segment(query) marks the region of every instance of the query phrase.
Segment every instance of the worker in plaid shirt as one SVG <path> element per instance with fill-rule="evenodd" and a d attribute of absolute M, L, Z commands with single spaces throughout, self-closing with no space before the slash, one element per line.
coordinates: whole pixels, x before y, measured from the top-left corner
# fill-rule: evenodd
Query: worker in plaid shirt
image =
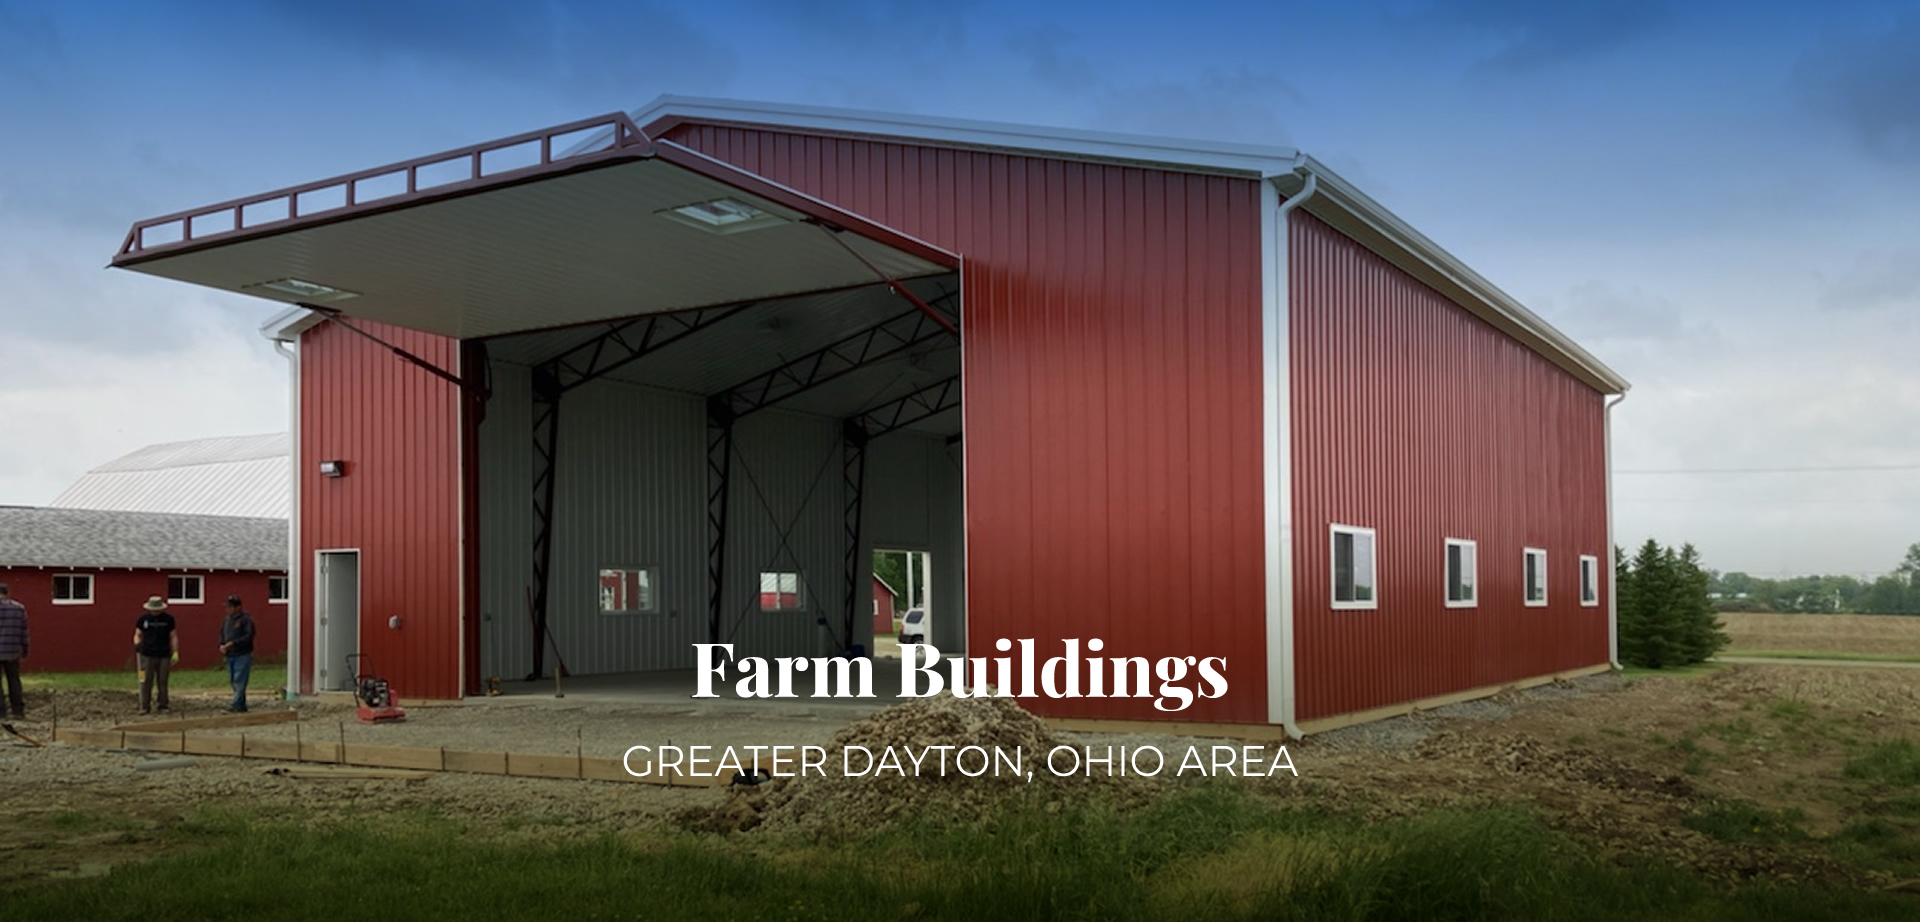
<path fill-rule="evenodd" d="M 11 716 L 16 719 L 25 717 L 24 699 L 19 669 L 20 663 L 28 654 L 28 633 L 27 612 L 23 604 L 11 597 L 9 586 L 0 583 L 0 670 L 4 670 Z"/>

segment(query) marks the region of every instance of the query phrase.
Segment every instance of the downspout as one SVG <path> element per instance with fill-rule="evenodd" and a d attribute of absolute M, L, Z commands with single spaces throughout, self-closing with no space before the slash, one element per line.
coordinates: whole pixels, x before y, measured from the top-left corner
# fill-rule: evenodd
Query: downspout
<path fill-rule="evenodd" d="M 1617 588 L 1618 564 L 1615 556 L 1617 546 L 1615 532 L 1612 441 L 1611 436 L 1612 410 L 1627 398 L 1624 391 L 1606 402 L 1603 413 L 1603 449 L 1605 460 L 1605 485 L 1608 582 L 1608 615 L 1609 661 L 1612 668 L 1617 671 L 1621 669 L 1618 650 L 1618 611 Z"/>
<path fill-rule="evenodd" d="M 1297 721 L 1297 658 L 1295 654 L 1291 509 L 1290 316 L 1288 215 L 1317 191 L 1317 176 L 1303 165 L 1295 168 L 1294 174 L 1305 173 L 1305 183 L 1297 193 L 1262 210 L 1274 218 L 1265 230 L 1272 244 L 1263 268 L 1268 299 L 1263 312 L 1265 324 L 1264 438 L 1267 553 L 1266 568 L 1266 600 L 1268 704 L 1268 723 L 1278 723 L 1292 739 L 1304 737 Z M 1263 206 L 1279 196 L 1273 176 L 1262 180 Z"/>
<path fill-rule="evenodd" d="M 300 613 L 301 596 L 300 535 L 300 463 L 299 360 L 297 351 L 287 348 L 286 340 L 268 336 L 274 348 L 289 364 L 289 382 L 290 502 L 288 518 L 287 595 L 286 603 L 287 637 L 285 694 L 289 701 L 298 696 L 301 658 Z"/>

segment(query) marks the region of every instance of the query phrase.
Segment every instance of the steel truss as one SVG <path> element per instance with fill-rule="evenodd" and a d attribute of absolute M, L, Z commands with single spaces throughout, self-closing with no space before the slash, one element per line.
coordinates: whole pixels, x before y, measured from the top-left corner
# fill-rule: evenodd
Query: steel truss
<path fill-rule="evenodd" d="M 947 309 L 960 295 L 956 290 L 935 299 L 930 305 L 915 298 L 915 307 L 709 397 L 708 506 L 709 534 L 709 642 L 721 642 L 724 614 L 723 597 L 727 527 L 726 505 L 730 488 L 732 428 L 740 419 L 833 380 L 929 342 L 957 334 Z M 843 482 L 847 499 L 845 519 L 848 602 L 839 639 L 843 650 L 851 648 L 859 561 L 860 511 L 864 491 L 865 443 L 872 438 L 925 418 L 940 409 L 915 415 L 943 400 L 959 401 L 958 380 L 952 380 L 949 397 L 929 393 L 949 383 L 943 382 L 861 414 L 843 427 Z"/>
<path fill-rule="evenodd" d="M 927 386 L 868 410 L 843 422 L 842 431 L 843 443 L 844 533 L 846 541 L 844 572 L 845 595 L 839 639 L 842 650 L 852 650 L 858 615 L 862 574 L 870 572 L 871 562 L 862 560 L 863 510 L 867 446 L 872 440 L 902 429 L 960 405 L 960 378 L 956 376 Z"/>
<path fill-rule="evenodd" d="M 533 368 L 533 485 L 534 507 L 533 580 L 528 600 L 533 636 L 532 670 L 527 678 L 531 681 L 543 678 L 546 646 L 551 642 L 548 608 L 560 405 L 565 394 L 722 321 L 753 305 L 749 303 L 691 311 L 650 315 L 606 324 L 600 334 Z"/>

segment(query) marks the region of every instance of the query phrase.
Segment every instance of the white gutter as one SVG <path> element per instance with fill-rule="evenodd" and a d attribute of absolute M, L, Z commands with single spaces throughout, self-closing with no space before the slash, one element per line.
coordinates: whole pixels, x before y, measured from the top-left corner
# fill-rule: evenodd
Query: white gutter
<path fill-rule="evenodd" d="M 1605 488 L 1607 560 L 1609 589 L 1608 598 L 1609 663 L 1617 671 L 1621 668 L 1618 649 L 1618 617 L 1616 539 L 1615 532 L 1612 442 L 1611 437 L 1611 419 L 1613 409 L 1627 398 L 1623 391 L 1607 401 L 1603 413 L 1603 449 L 1605 460 Z"/>
<path fill-rule="evenodd" d="M 289 364 L 289 450 L 291 500 L 288 521 L 287 584 L 287 669 L 285 691 L 288 701 L 298 696 L 302 647 L 300 627 L 301 591 L 300 523 L 301 441 L 299 386 L 300 382 L 300 365 L 298 351 L 288 348 L 287 343 L 297 342 L 299 332 L 318 320 L 308 320 L 309 311 L 293 310 L 278 315 L 260 328 L 260 333 Z"/>
<path fill-rule="evenodd" d="M 1272 175 L 1261 182 L 1263 254 L 1263 403 L 1263 466 L 1266 546 L 1265 657 L 1268 694 L 1268 723 L 1281 725 L 1290 737 L 1298 739 L 1304 735 L 1296 721 L 1297 660 L 1295 656 L 1291 511 L 1290 363 L 1289 213 L 1315 194 L 1319 176 L 1302 165 L 1295 172 L 1305 174 L 1305 183 L 1298 192 L 1282 201 Z"/>

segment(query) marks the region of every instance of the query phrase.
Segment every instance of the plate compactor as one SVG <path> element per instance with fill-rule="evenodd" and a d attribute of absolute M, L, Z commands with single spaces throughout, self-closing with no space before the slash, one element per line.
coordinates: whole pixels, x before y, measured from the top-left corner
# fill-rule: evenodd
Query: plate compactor
<path fill-rule="evenodd" d="M 367 662 L 364 654 L 357 654 L 347 657 L 349 668 L 354 674 L 354 695 L 357 707 L 357 718 L 364 723 L 394 722 L 404 720 L 407 713 L 398 706 L 388 682 L 384 679 L 361 671 Z"/>

